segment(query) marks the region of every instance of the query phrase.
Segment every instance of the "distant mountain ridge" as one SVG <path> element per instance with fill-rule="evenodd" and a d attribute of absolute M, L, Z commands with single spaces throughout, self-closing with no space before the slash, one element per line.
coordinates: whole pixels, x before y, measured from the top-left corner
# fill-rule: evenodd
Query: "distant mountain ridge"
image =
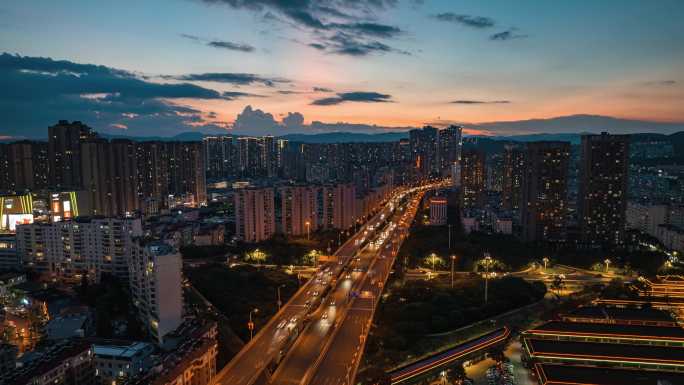
<path fill-rule="evenodd" d="M 480 131 L 484 134 L 475 136 L 501 141 L 519 141 L 523 142 L 543 140 L 560 140 L 578 144 L 582 133 L 599 133 L 604 131 L 616 134 L 628 133 L 645 138 L 669 137 L 678 144 L 684 137 L 684 122 L 672 123 L 623 119 L 597 115 L 571 115 L 544 119 L 534 119 L 503 122 L 461 123 L 467 129 Z M 369 125 L 340 123 L 334 124 L 316 122 L 301 129 L 311 131 L 307 133 L 289 133 L 275 136 L 297 142 L 313 143 L 375 142 L 395 141 L 408 138 L 408 132 L 412 127 L 385 127 Z M 171 137 L 153 136 L 141 137 L 100 133 L 102 137 L 113 139 L 122 138 L 138 141 L 200 141 L 203 137 L 217 135 L 198 132 L 184 132 Z M 239 136 L 247 136 L 247 133 L 236 133 L 226 130 L 224 135 Z M 14 141 L 23 138 L 8 138 L 0 136 L 0 142 Z M 383 130 L 379 132 L 358 132 L 364 130 Z"/>

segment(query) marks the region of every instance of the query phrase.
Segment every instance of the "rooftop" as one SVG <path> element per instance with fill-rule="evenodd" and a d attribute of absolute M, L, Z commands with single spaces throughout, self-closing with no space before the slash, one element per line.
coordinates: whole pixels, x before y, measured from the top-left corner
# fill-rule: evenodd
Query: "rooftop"
<path fill-rule="evenodd" d="M 545 364 L 536 364 L 535 369 L 542 380 L 542 385 L 564 385 L 568 384 L 583 385 L 622 385 L 626 384 L 635 385 L 643 385 L 668 384 L 663 381 L 669 381 L 671 385 L 684 383 L 684 374 L 680 373 L 606 368 Z"/>
<path fill-rule="evenodd" d="M 93 349 L 95 356 L 104 357 L 131 358 L 143 354 L 146 350 L 151 351 L 153 347 L 151 344 L 143 342 L 134 342 L 127 345 L 122 344 L 120 345 L 93 344 Z"/>
<path fill-rule="evenodd" d="M 584 306 L 577 309 L 568 314 L 568 316 L 577 317 L 596 318 L 605 319 L 628 320 L 653 321 L 674 321 L 670 313 L 662 310 L 651 308 L 643 308 L 639 309 L 635 308 L 623 308 L 600 306 Z"/>
<path fill-rule="evenodd" d="M 598 323 L 589 323 L 553 321 L 544 324 L 534 329 L 528 331 L 528 333 L 535 334 L 560 333 L 558 334 L 569 335 L 575 334 L 585 336 L 630 337 L 640 339 L 647 339 L 664 338 L 684 341 L 684 329 L 679 327 L 671 327 L 649 326 L 633 325 Z"/>
<path fill-rule="evenodd" d="M 684 365 L 684 348 L 672 347 L 641 345 L 594 343 L 547 340 L 530 338 L 523 339 L 529 352 L 535 356 L 563 359 L 583 359 L 595 361 L 632 362 L 644 362 L 661 363 L 665 365 Z"/>

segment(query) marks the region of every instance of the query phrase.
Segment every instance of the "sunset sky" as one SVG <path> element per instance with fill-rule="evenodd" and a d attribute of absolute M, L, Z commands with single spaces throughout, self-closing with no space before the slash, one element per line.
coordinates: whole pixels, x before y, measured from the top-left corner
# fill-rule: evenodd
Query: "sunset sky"
<path fill-rule="evenodd" d="M 0 105 L 0 137 L 44 137 L 47 127 L 58 119 L 81 120 L 99 130 L 127 135 L 173 135 L 184 131 L 264 133 L 313 132 L 311 121 L 355 123 L 391 127 L 419 126 L 429 122 L 493 122 L 585 114 L 664 122 L 684 122 L 684 0 L 521 1 L 263 0 L 206 0 L 84 1 L 10 0 L 0 3 L 0 52 Z"/>

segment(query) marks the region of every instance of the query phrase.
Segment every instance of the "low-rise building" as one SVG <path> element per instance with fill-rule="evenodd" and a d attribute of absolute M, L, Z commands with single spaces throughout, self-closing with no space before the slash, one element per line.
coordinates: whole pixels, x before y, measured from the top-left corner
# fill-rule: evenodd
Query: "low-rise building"
<path fill-rule="evenodd" d="M 14 370 L 16 366 L 16 361 L 18 349 L 15 345 L 4 343 L 0 343 L 0 373 L 5 373 L 9 371 Z"/>
<path fill-rule="evenodd" d="M 93 320 L 88 308 L 84 308 L 79 311 L 74 310 L 61 312 L 62 314 L 50 320 L 45 327 L 45 334 L 48 340 L 58 340 L 77 337 L 82 338 L 90 335 L 93 329 Z"/>
<path fill-rule="evenodd" d="M 90 342 L 83 340 L 64 340 L 50 345 L 43 349 L 26 354 L 17 363 L 17 367 L 13 370 L 0 373 L 0 383 L 16 385 L 97 385 L 93 353 Z"/>
<path fill-rule="evenodd" d="M 17 252 L 16 237 L 14 234 L 0 234 L 0 269 L 5 270 L 16 270 L 20 269 L 22 265 L 21 260 Z"/>
<path fill-rule="evenodd" d="M 155 350 L 154 345 L 143 342 L 104 342 L 93 344 L 93 348 L 96 373 L 104 384 L 120 383 L 124 380 L 133 378 L 144 375 L 148 369 L 152 366 L 152 356 Z"/>
<path fill-rule="evenodd" d="M 15 286 L 26 282 L 27 278 L 25 273 L 14 272 L 5 273 L 0 275 L 0 296 L 5 296 L 9 289 Z"/>
<path fill-rule="evenodd" d="M 447 222 L 447 201 L 446 197 L 432 197 L 429 201 L 429 206 L 430 214 L 429 221 L 430 225 L 436 226 L 445 225 Z"/>

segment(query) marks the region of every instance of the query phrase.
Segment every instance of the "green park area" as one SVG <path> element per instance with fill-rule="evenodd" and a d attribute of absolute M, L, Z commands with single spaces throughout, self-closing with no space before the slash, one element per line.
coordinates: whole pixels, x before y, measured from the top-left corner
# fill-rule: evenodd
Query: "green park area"
<path fill-rule="evenodd" d="M 431 226 L 418 219 L 412 225 L 409 237 L 405 241 L 400 249 L 395 267 L 399 272 L 420 267 L 441 270 L 451 270 L 451 257 L 454 256 L 454 268 L 458 271 L 475 271 L 479 262 L 487 252 L 497 263 L 495 270 L 512 271 L 524 269 L 533 263 L 542 264 L 545 257 L 553 264 L 563 264 L 599 272 L 605 270 L 604 260 L 610 259 L 612 268 L 628 275 L 634 274 L 648 276 L 658 274 L 679 272 L 678 265 L 668 264 L 669 256 L 656 239 L 636 231 L 628 231 L 625 244 L 618 247 L 607 248 L 582 246 L 572 240 L 562 243 L 540 242 L 525 242 L 513 235 L 495 233 L 483 231 L 466 234 L 460 224 L 458 211 L 449 208 L 449 225 Z M 426 209 L 421 217 L 428 214 Z"/>
<path fill-rule="evenodd" d="M 234 244 L 228 244 L 213 246 L 185 246 L 180 249 L 184 259 L 190 261 L 227 262 L 229 257 L 234 257 L 233 261 L 242 262 L 258 265 L 263 264 L 283 266 L 296 265 L 313 265 L 313 255 L 334 252 L 348 237 L 352 235 L 352 231 L 328 230 L 313 232 L 309 236 L 297 237 L 287 236 L 283 234 L 276 234 L 268 240 L 256 243 L 247 243 L 238 241 Z"/>

